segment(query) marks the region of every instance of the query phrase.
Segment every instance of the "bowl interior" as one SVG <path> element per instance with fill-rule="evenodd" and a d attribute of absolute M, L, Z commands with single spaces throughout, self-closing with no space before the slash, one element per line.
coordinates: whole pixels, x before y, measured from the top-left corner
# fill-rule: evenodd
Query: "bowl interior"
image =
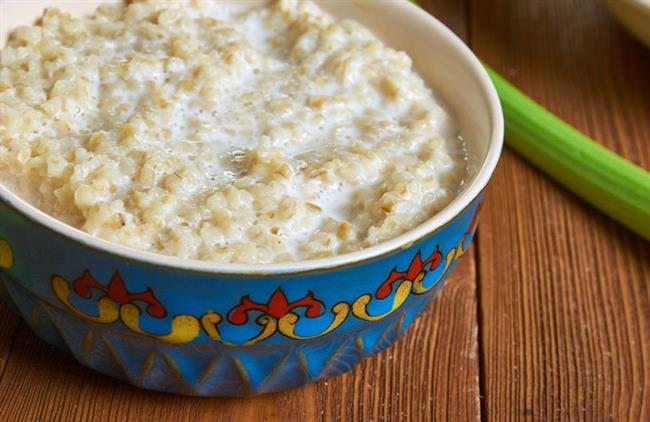
<path fill-rule="evenodd" d="M 341 265 L 380 255 L 409 244 L 448 222 L 468 205 L 484 188 L 496 165 L 502 145 L 503 131 L 502 113 L 495 90 L 483 68 L 471 52 L 451 31 L 424 11 L 406 0 L 378 1 L 365 0 L 345 1 L 316 0 L 321 7 L 334 16 L 351 18 L 360 22 L 377 34 L 388 45 L 411 55 L 416 70 L 434 90 L 458 124 L 469 150 L 469 172 L 463 190 L 446 208 L 417 228 L 392 240 L 362 251 L 330 258 L 290 264 L 264 265 L 264 272 L 290 272 Z M 164 257 L 148 252 L 137 251 L 97 239 L 57 221 L 28 205 L 0 185 L 0 197 L 36 220 L 85 243 L 122 255 L 167 266 L 224 272 L 250 272 L 256 265 L 218 264 Z M 20 25 L 30 25 L 36 22 L 46 7 L 57 7 L 76 16 L 89 15 L 104 1 L 52 0 L 3 0 L 0 4 L 0 45 L 4 46 L 10 31 Z M 269 0 L 245 0 L 250 4 L 267 4 Z"/>
<path fill-rule="evenodd" d="M 348 2 L 334 1 L 319 1 L 319 5 L 334 16 L 344 16 L 361 22 L 382 39 L 385 43 L 393 48 L 407 52 L 414 61 L 415 70 L 424 78 L 456 120 L 467 143 L 470 156 L 469 183 L 473 179 L 488 153 L 493 116 L 489 112 L 480 82 L 471 72 L 464 60 L 464 56 L 454 43 L 450 43 L 448 38 L 431 36 L 431 23 L 427 15 L 416 14 L 403 26 L 404 30 L 394 30 L 396 23 L 394 1 L 377 1 L 365 0 Z"/>
<path fill-rule="evenodd" d="M 650 0 L 605 0 L 605 2 L 616 18 L 633 34 L 640 40 L 645 43 L 648 48 L 650 48 Z"/>

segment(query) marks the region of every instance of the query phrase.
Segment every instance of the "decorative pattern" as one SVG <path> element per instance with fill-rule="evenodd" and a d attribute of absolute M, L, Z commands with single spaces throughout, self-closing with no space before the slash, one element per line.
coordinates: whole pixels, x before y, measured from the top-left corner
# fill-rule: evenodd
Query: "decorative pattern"
<path fill-rule="evenodd" d="M 222 321 L 221 316 L 214 312 L 207 312 L 201 319 L 201 323 L 205 331 L 211 339 L 229 346 L 250 346 L 268 338 L 278 332 L 287 337 L 297 340 L 304 340 L 316 338 L 327 334 L 340 326 L 348 318 L 350 306 L 342 301 L 332 307 L 333 319 L 326 329 L 316 334 L 306 335 L 297 333 L 296 325 L 301 317 L 293 311 L 301 308 L 305 310 L 305 317 L 309 319 L 315 319 L 322 316 L 325 305 L 317 299 L 311 291 L 304 297 L 294 302 L 289 302 L 283 290 L 279 288 L 271 296 L 267 303 L 259 303 L 252 301 L 248 295 L 242 298 L 240 304 L 234 307 L 229 313 L 228 322 L 236 326 L 241 326 L 249 323 L 249 313 L 260 313 L 254 322 L 262 328 L 256 336 L 241 344 L 226 341 L 222 339 L 218 326 Z"/>
<path fill-rule="evenodd" d="M 343 302 L 335 305 L 332 309 L 334 317 L 328 328 L 318 334 L 302 336 L 296 333 L 296 325 L 300 317 L 291 310 L 305 308 L 305 316 L 308 318 L 317 318 L 322 315 L 322 312 L 325 307 L 322 302 L 315 298 L 313 292 L 309 291 L 305 297 L 292 303 L 289 303 L 282 289 L 278 288 L 270 298 L 267 304 L 259 304 L 251 301 L 248 296 L 244 297 L 239 305 L 238 305 L 230 312 L 229 321 L 236 325 L 244 325 L 248 320 L 248 314 L 252 311 L 258 311 L 263 313 L 263 317 L 269 317 L 273 318 L 277 321 L 278 329 L 282 334 L 290 338 L 302 340 L 314 338 L 322 336 L 332 331 L 343 323 L 349 314 L 349 305 Z"/>
<path fill-rule="evenodd" d="M 438 277 L 432 282 L 427 285 L 423 284 L 427 274 L 438 269 L 442 262 L 442 254 L 438 248 L 426 260 L 422 261 L 421 256 L 421 251 L 417 252 L 408 269 L 403 271 L 392 270 L 388 277 L 380 286 L 375 293 L 375 298 L 380 300 L 389 296 L 392 291 L 392 285 L 398 284 L 391 307 L 387 312 L 377 315 L 372 315 L 368 308 L 373 299 L 372 295 L 367 294 L 360 297 L 353 303 L 353 313 L 356 317 L 368 321 L 378 321 L 388 316 L 401 307 L 411 294 L 420 295 L 425 294 L 446 278 L 452 265 L 464 252 L 463 245 L 464 237 L 457 247 L 450 249 L 446 255 L 444 268 Z"/>
<path fill-rule="evenodd" d="M 78 309 L 70 300 L 71 289 L 69 284 L 63 277 L 55 276 L 51 279 L 52 288 L 57 298 L 76 316 L 101 324 L 112 324 L 120 320 L 127 327 L 134 332 L 159 339 L 173 344 L 190 342 L 199 336 L 200 330 L 199 323 L 195 317 L 187 315 L 179 315 L 172 318 L 171 329 L 168 334 L 160 335 L 144 331 L 140 327 L 140 321 L 142 313 L 138 303 L 146 304 L 146 313 L 154 318 L 161 319 L 166 317 L 167 312 L 163 305 L 157 300 L 150 288 L 141 293 L 129 293 L 120 274 L 116 272 L 105 287 L 93 278 L 89 271 L 87 271 L 73 283 L 73 289 L 77 296 L 92 301 L 92 291 L 96 290 L 104 294 L 97 301 L 97 315 L 90 315 Z"/>
<path fill-rule="evenodd" d="M 241 298 L 239 303 L 227 312 L 225 319 L 220 313 L 209 310 L 200 316 L 176 315 L 171 320 L 169 332 L 165 334 L 155 334 L 140 327 L 143 318 L 163 319 L 167 317 L 167 311 L 150 287 L 142 292 L 130 292 L 120 274 L 116 272 L 106 285 L 99 282 L 87 271 L 70 285 L 63 277 L 54 275 L 51 280 L 52 288 L 57 298 L 76 316 L 99 324 L 113 324 L 121 321 L 130 331 L 173 344 L 189 343 L 201 335 L 201 329 L 212 340 L 227 346 L 250 347 L 267 339 L 278 333 L 293 340 L 308 340 L 327 335 L 342 325 L 350 315 L 364 321 L 380 321 L 400 309 L 411 295 L 423 295 L 441 283 L 447 276 L 455 261 L 465 253 L 465 243 L 475 230 L 482 204 L 477 207 L 475 215 L 458 244 L 443 253 L 439 247 L 423 259 L 421 249 L 416 252 L 408 267 L 402 270 L 393 268 L 373 293 L 363 294 L 351 303 L 343 302 L 336 303 L 328 314 L 327 307 L 311 290 L 302 298 L 290 302 L 282 288 L 277 288 L 265 302 L 256 302 L 247 295 Z M 221 330 L 226 323 L 232 327 L 251 326 L 251 319 L 260 330 L 246 341 L 231 341 L 223 338 Z M 81 299 L 92 301 L 95 293 L 100 295 L 95 301 L 97 314 L 89 314 L 76 307 L 70 297 L 72 291 Z M 11 250 L 6 242 L 0 240 L 0 265 L 4 268 L 9 268 L 13 260 Z M 315 325 L 306 323 L 304 329 L 298 326 L 301 319 L 316 322 L 319 327 L 327 317 L 327 326 L 315 333 L 306 332 Z M 385 309 L 378 313 L 372 309 Z"/>
<path fill-rule="evenodd" d="M 74 282 L 74 291 L 80 296 L 89 300 L 92 296 L 92 290 L 95 289 L 105 293 L 106 296 L 119 305 L 126 305 L 138 301 L 147 304 L 147 313 L 153 317 L 158 318 L 166 318 L 167 312 L 163 305 L 159 302 L 150 288 L 141 293 L 129 293 L 122 278 L 118 272 L 115 273 L 106 287 L 102 285 L 93 278 L 88 270 L 83 275 Z"/>
<path fill-rule="evenodd" d="M 13 252 L 8 242 L 5 240 L 0 239 L 0 269 L 4 269 L 6 270 L 10 269 L 13 265 L 14 259 Z"/>
<path fill-rule="evenodd" d="M 215 353 L 214 357 L 206 360 L 196 359 L 193 353 L 179 353 L 173 345 L 144 339 L 138 342 L 138 346 L 143 352 L 135 356 L 124 346 L 124 342 L 104 327 L 88 323 L 76 324 L 61 310 L 46 303 L 37 301 L 33 305 L 42 308 L 39 318 L 48 319 L 47 325 L 58 338 L 58 342 L 71 350 L 79 361 L 111 376 L 120 378 L 140 387 L 180 394 L 197 396 L 252 395 L 271 393 L 333 376 L 346 371 L 367 356 L 379 352 L 396 340 L 400 333 L 395 327 L 401 318 L 398 312 L 394 317 L 396 321 L 386 325 L 370 325 L 354 337 L 337 338 L 330 343 L 309 347 L 304 343 L 277 353 L 276 364 L 265 368 L 262 375 L 253 375 L 260 370 L 253 360 L 240 359 L 236 350 L 225 349 Z M 224 374 L 232 374 L 231 384 L 223 383 Z M 415 315 L 420 308 L 408 308 L 404 312 Z M 289 372 L 294 377 L 291 383 L 286 379 Z M 267 355 L 261 352 L 259 359 L 268 359 Z M 366 343 L 361 351 L 357 343 Z M 233 389 L 233 383 L 237 384 L 239 389 Z M 165 383 L 158 383 L 159 379 L 165 379 Z M 20 294 L 29 294 L 21 289 Z"/>

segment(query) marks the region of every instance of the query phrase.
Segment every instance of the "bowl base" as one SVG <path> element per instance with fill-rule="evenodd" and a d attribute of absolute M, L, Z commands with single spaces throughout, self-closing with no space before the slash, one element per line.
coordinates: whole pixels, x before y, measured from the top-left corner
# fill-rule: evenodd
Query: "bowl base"
<path fill-rule="evenodd" d="M 103 326 L 81 319 L 65 310 L 37 298 L 22 286 L 5 278 L 1 290 L 39 337 L 49 343 L 72 354 L 79 363 L 107 375 L 145 389 L 192 396 L 227 396 L 242 397 L 276 392 L 295 388 L 349 371 L 363 359 L 384 350 L 394 343 L 426 306 L 438 294 L 439 288 L 403 307 L 385 319 L 353 334 L 329 337 L 327 341 L 309 340 L 289 348 L 268 347 L 262 348 L 231 347 L 220 345 L 198 345 L 192 348 L 165 343 L 156 339 L 132 333 L 119 326 Z"/>

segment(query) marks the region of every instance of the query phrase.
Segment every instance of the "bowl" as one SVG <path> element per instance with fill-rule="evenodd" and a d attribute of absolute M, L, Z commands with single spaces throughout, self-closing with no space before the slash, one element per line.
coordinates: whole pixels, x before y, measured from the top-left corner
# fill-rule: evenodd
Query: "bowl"
<path fill-rule="evenodd" d="M 408 1 L 376 2 L 317 2 L 332 15 L 356 19 L 377 33 L 390 46 L 410 53 L 416 68 L 441 97 L 458 122 L 469 149 L 469 175 L 463 189 L 447 207 L 420 226 L 392 240 L 358 252 L 330 258 L 287 264 L 258 265 L 220 264 L 179 259 L 131 249 L 93 237 L 48 216 L 0 185 L 0 292 L 8 303 L 16 308 L 40 338 L 71 353 L 82 365 L 147 389 L 198 396 L 244 396 L 290 389 L 347 371 L 363 359 L 390 346 L 437 295 L 455 264 L 468 248 L 476 227 L 486 187 L 499 158 L 503 140 L 503 118 L 497 94 L 483 67 L 469 49 L 441 23 Z M 0 31 L 5 39 L 8 30 L 20 24 L 33 24 L 45 6 L 56 5 L 75 14 L 92 12 L 99 2 L 50 1 L 2 2 L 6 12 L 10 8 L 11 22 L 3 21 Z"/>
<path fill-rule="evenodd" d="M 650 0 L 605 0 L 606 4 L 617 19 L 633 34 L 648 47 L 650 48 Z"/>

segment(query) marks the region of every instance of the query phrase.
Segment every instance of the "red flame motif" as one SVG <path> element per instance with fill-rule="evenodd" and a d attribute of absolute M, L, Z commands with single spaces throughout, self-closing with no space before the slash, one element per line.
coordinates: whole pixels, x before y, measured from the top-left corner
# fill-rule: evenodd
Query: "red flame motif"
<path fill-rule="evenodd" d="M 272 295 L 266 304 L 257 303 L 250 300 L 248 295 L 243 297 L 240 303 L 230 312 L 229 321 L 236 325 L 245 325 L 248 321 L 248 314 L 252 311 L 258 311 L 275 318 L 280 319 L 294 309 L 301 308 L 306 308 L 305 315 L 310 318 L 315 318 L 321 315 L 324 305 L 323 303 L 315 298 L 313 292 L 309 291 L 305 297 L 295 302 L 289 302 L 281 288 L 278 288 Z"/>
<path fill-rule="evenodd" d="M 442 263 L 442 253 L 438 247 L 425 261 L 422 261 L 421 254 L 419 250 L 411 262 L 409 268 L 404 272 L 393 269 L 386 280 L 382 283 L 374 295 L 379 299 L 383 299 L 389 296 L 392 291 L 392 287 L 396 282 L 404 280 L 415 281 L 420 274 L 427 275 L 427 266 L 429 267 L 428 271 L 433 271 Z"/>
<path fill-rule="evenodd" d="M 143 292 L 139 293 L 131 293 L 127 291 L 125 284 L 119 272 L 115 272 L 107 286 L 102 285 L 91 275 L 89 271 L 85 271 L 81 277 L 74 281 L 74 291 L 80 296 L 87 299 L 91 298 L 92 294 L 92 288 L 103 292 L 112 300 L 120 305 L 129 304 L 137 301 L 147 303 L 147 313 L 153 317 L 158 318 L 166 318 L 167 312 L 163 305 L 158 300 L 150 288 Z"/>

